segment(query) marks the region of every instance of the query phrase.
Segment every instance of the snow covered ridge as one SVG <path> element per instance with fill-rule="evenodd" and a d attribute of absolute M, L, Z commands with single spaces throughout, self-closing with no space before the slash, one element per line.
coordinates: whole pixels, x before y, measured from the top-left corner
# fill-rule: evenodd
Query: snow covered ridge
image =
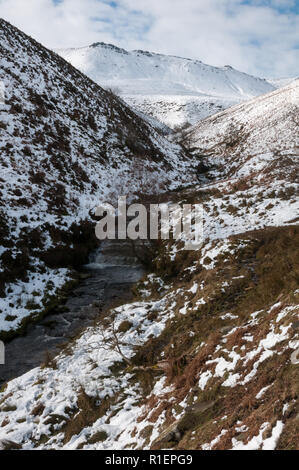
<path fill-rule="evenodd" d="M 113 87 L 118 88 L 121 95 L 127 102 L 140 111 L 156 118 L 171 127 L 182 124 L 187 121 L 193 124 L 199 120 L 221 110 L 252 97 L 274 90 L 276 86 L 262 79 L 238 71 L 229 66 L 221 67 L 216 67 L 205 64 L 200 61 L 142 51 L 126 51 L 115 46 L 103 43 L 96 43 L 90 46 L 74 49 L 62 49 L 56 51 L 74 66 L 105 88 Z"/>
<path fill-rule="evenodd" d="M 95 224 L 91 215 L 98 204 L 106 199 L 112 202 L 125 187 L 129 198 L 138 190 L 154 192 L 174 188 L 183 181 L 195 179 L 191 161 L 185 155 L 180 146 L 169 142 L 151 126 L 116 97 L 102 89 L 56 54 L 48 50 L 3 20 L 0 20 L 0 80 L 5 86 L 5 103 L 0 104 L 0 268 L 0 335 L 14 331 L 23 325 L 23 320 L 32 315 L 37 316 L 44 308 L 43 299 L 45 294 L 52 296 L 71 276 L 64 268 L 76 262 L 81 264 L 92 245 L 92 235 Z"/>
<path fill-rule="evenodd" d="M 272 177 L 280 175 L 282 179 L 296 181 L 295 175 L 297 163 L 299 142 L 298 137 L 299 79 L 295 81 L 285 87 L 233 107 L 206 119 L 198 123 L 189 130 L 186 138 L 190 147 L 197 153 L 206 155 L 210 163 L 218 167 L 222 176 L 233 176 L 240 179 L 255 174 L 261 177 L 266 173 L 272 173 Z M 292 169 L 294 176 L 290 175 Z M 287 175 L 285 170 L 290 171 Z"/>

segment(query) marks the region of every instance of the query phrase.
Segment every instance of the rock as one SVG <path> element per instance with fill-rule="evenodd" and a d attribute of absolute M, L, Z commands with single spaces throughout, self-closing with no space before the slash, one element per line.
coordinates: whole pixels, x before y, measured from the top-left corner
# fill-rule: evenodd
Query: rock
<path fill-rule="evenodd" d="M 225 326 L 221 328 L 220 327 L 220 332 L 225 335 L 226 334 L 227 334 L 234 328 L 231 326 Z"/>
<path fill-rule="evenodd" d="M 155 442 L 161 444 L 171 442 L 179 442 L 182 436 L 177 426 L 178 426 L 179 421 L 176 421 L 166 428 Z"/>
<path fill-rule="evenodd" d="M 22 449 L 22 445 L 6 439 L 2 439 L 4 440 L 0 440 L 0 450 L 18 450 Z"/>
<path fill-rule="evenodd" d="M 293 323 L 292 324 L 292 328 L 295 329 L 299 329 L 299 320 Z"/>
<path fill-rule="evenodd" d="M 202 401 L 198 403 L 196 403 L 188 407 L 187 406 L 186 412 L 190 412 L 201 413 L 212 407 L 215 403 L 215 401 Z"/>

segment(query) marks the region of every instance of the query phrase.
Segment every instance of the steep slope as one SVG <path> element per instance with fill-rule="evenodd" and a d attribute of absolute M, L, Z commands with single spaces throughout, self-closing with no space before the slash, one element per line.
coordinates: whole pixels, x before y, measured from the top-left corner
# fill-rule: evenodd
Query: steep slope
<path fill-rule="evenodd" d="M 186 178 L 192 180 L 192 168 L 179 146 L 169 143 L 147 123 L 129 109 L 124 103 L 102 89 L 53 52 L 49 51 L 1 19 L 0 26 L 0 81 L 5 85 L 5 100 L 0 105 L 0 200 L 1 204 L 0 213 L 0 332 L 10 332 L 23 326 L 22 320 L 28 316 L 38 317 L 42 310 L 49 308 L 57 290 L 70 278 L 66 266 L 81 264 L 92 244 L 93 224 L 91 213 L 99 203 L 106 199 L 113 203 L 118 195 L 131 195 L 140 190 L 154 192 L 163 188 L 174 187 Z"/>
<path fill-rule="evenodd" d="M 256 98 L 246 103 L 238 105 L 202 121 L 186 132 L 185 139 L 193 149 L 195 154 L 199 152 L 209 156 L 209 161 L 218 167 L 222 175 L 246 176 L 250 166 L 251 170 L 255 167 L 259 173 L 267 167 L 273 171 L 274 167 L 282 168 L 284 161 L 292 160 L 295 164 L 297 160 L 299 143 L 298 136 L 299 79 L 285 87 L 268 94 Z"/>
<path fill-rule="evenodd" d="M 115 46 L 103 43 L 96 43 L 90 46 L 76 49 L 57 50 L 59 54 L 88 76 L 105 88 L 112 87 L 118 88 L 123 98 L 135 108 L 156 118 L 171 127 L 181 124 L 186 121 L 193 123 L 220 110 L 247 99 L 274 90 L 274 86 L 262 79 L 254 77 L 238 71 L 229 66 L 221 67 L 215 67 L 205 64 L 200 61 L 142 51 L 126 51 Z"/>
<path fill-rule="evenodd" d="M 204 235 L 202 248 L 188 252 L 182 251 L 182 242 L 162 241 L 153 246 L 152 271 L 136 286 L 134 302 L 112 309 L 98 324 L 87 330 L 58 356 L 44 365 L 10 382 L 0 395 L 0 437 L 3 446 L 45 449 L 194 449 L 199 450 L 222 449 L 299 449 L 298 390 L 299 378 L 299 270 L 298 257 L 299 229 L 295 224 L 298 213 L 298 179 L 294 173 L 298 169 L 297 128 L 295 124 L 298 89 L 296 84 L 206 120 L 191 131 L 192 147 L 198 145 L 201 151 L 194 154 L 199 160 L 206 140 L 208 158 L 205 162 L 216 167 L 208 173 L 216 178 L 210 183 L 173 194 L 164 195 L 180 203 L 199 203 L 204 207 Z M 244 147 L 235 137 L 235 129 L 225 123 L 237 117 L 241 127 Z M 115 334 L 130 365 L 125 363 L 114 345 Z"/>

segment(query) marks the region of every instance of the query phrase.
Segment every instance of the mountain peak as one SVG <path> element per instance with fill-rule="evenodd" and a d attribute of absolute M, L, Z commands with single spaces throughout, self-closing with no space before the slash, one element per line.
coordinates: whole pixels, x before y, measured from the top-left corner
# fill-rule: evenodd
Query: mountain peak
<path fill-rule="evenodd" d="M 205 64 L 199 60 L 139 50 L 128 51 L 113 45 L 102 42 L 97 42 L 85 48 L 60 50 L 56 51 L 65 59 L 104 88 L 115 87 L 119 89 L 123 98 L 136 109 L 157 119 L 170 127 L 174 127 L 187 121 L 192 123 L 240 102 L 274 90 L 275 86 L 260 78 L 238 71 L 231 66 L 217 67 Z"/>
<path fill-rule="evenodd" d="M 128 54 L 128 52 L 124 49 L 109 43 L 101 42 L 95 42 L 88 47 L 92 48 L 96 48 L 100 47 L 116 52 L 124 54 Z"/>

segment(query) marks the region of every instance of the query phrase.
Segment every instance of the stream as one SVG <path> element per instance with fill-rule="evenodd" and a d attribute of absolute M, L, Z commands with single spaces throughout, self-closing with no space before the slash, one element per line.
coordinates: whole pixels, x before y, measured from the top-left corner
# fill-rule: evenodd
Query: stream
<path fill-rule="evenodd" d="M 19 376 L 40 365 L 45 359 L 47 353 L 55 353 L 62 344 L 66 342 L 82 329 L 92 324 L 99 316 L 101 311 L 117 302 L 125 302 L 131 299 L 131 287 L 144 275 L 144 268 L 134 256 L 130 242 L 124 241 L 107 241 L 101 243 L 100 248 L 91 254 L 89 263 L 82 268 L 83 279 L 69 294 L 61 313 L 55 313 L 48 315 L 38 323 L 28 326 L 26 335 L 18 337 L 5 345 L 5 365 L 0 365 L 0 386 L 7 381 Z"/>

